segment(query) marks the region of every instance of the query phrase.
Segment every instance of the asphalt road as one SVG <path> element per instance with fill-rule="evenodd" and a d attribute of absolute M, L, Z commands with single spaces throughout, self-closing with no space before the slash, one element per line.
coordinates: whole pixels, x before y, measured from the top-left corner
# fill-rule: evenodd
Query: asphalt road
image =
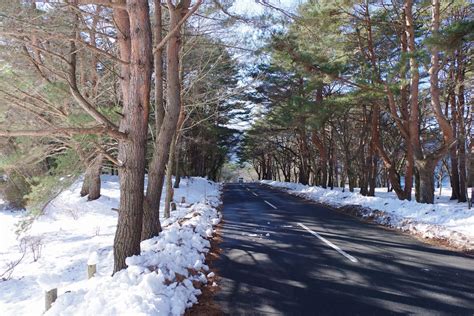
<path fill-rule="evenodd" d="M 427 315 L 474 315 L 474 258 L 425 244 L 409 236 L 364 222 L 278 190 L 256 184 L 228 184 L 224 191 L 222 257 L 215 263 L 220 275 L 220 290 L 215 298 L 225 314 L 234 315 L 404 315 L 408 314 Z"/>

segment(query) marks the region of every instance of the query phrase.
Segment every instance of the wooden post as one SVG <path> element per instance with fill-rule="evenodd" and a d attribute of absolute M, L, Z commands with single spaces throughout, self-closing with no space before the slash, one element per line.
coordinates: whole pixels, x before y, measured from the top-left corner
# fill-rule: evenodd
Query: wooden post
<path fill-rule="evenodd" d="M 95 276 L 97 270 L 96 269 L 96 264 L 91 264 L 93 265 L 88 265 L 87 267 L 88 279 L 89 279 Z"/>
<path fill-rule="evenodd" d="M 176 211 L 176 203 L 175 202 L 171 202 L 171 211 Z"/>
<path fill-rule="evenodd" d="M 184 196 L 183 196 L 181 200 L 181 202 L 182 204 L 186 203 L 186 200 Z"/>
<path fill-rule="evenodd" d="M 52 304 L 56 301 L 57 297 L 57 288 L 55 288 L 45 292 L 45 311 L 47 311 L 51 308 Z"/>

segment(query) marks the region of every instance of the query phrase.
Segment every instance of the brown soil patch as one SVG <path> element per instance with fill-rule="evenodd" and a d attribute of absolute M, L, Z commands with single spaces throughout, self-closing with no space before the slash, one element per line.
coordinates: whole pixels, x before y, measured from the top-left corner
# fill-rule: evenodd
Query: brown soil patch
<path fill-rule="evenodd" d="M 184 315 L 188 316 L 193 315 L 214 316 L 223 315 L 223 313 L 213 299 L 214 295 L 219 291 L 219 286 L 213 286 L 213 282 L 219 284 L 219 278 L 217 269 L 214 266 L 215 261 L 219 259 L 222 249 L 218 246 L 222 241 L 222 228 L 223 220 L 216 226 L 216 233 L 210 240 L 211 247 L 206 256 L 206 263 L 209 267 L 207 274 L 213 271 L 215 275 L 211 278 L 208 278 L 208 284 L 202 284 L 201 288 L 202 294 L 198 298 L 198 303 L 194 304 L 191 308 L 187 309 Z"/>

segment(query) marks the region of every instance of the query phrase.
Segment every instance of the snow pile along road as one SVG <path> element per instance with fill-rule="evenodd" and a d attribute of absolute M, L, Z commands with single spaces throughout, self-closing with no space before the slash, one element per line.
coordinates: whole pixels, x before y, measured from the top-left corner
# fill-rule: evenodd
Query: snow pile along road
<path fill-rule="evenodd" d="M 86 197 L 80 197 L 82 181 L 78 180 L 49 204 L 44 214 L 35 220 L 30 229 L 18 236 L 14 234 L 19 224 L 27 217 L 27 211 L 0 210 L 0 232 L 2 239 L 0 246 L 0 273 L 11 263 L 24 256 L 8 280 L 0 281 L 0 315 L 41 315 L 44 311 L 44 291 L 58 287 L 58 299 L 48 314 L 53 315 L 129 315 L 146 314 L 159 315 L 182 314 L 185 308 L 196 302 L 200 284 L 206 283 L 206 267 L 204 259 L 209 247 L 209 238 L 213 233 L 213 226 L 219 222 L 221 216 L 215 208 L 220 204 L 221 185 L 202 178 L 182 178 L 179 189 L 175 189 L 175 201 L 181 202 L 184 196 L 186 204 L 177 203 L 177 210 L 171 212 L 171 218 L 162 221 L 163 231 L 160 236 L 143 242 L 141 255 L 127 259 L 128 268 L 111 277 L 113 269 L 113 243 L 117 221 L 117 211 L 120 195 L 118 176 L 102 176 L 102 196 L 97 200 L 88 202 Z M 87 280 L 87 265 L 97 263 L 97 272 L 94 278 Z M 164 209 L 163 196 L 161 209 Z"/>
<path fill-rule="evenodd" d="M 289 193 L 303 197 L 307 199 L 339 208 L 339 210 L 352 213 L 364 218 L 370 219 L 380 224 L 402 230 L 426 238 L 442 240 L 453 246 L 462 250 L 474 250 L 474 209 L 469 210 L 466 203 L 457 203 L 457 201 L 449 201 L 449 195 L 440 196 L 435 204 L 424 204 L 411 201 L 397 199 L 394 193 L 383 192 L 384 188 L 376 191 L 376 197 L 363 196 L 360 194 L 347 191 L 343 192 L 341 188 L 334 188 L 333 190 L 293 183 L 262 180 L 261 183 L 275 187 L 287 189 Z M 451 193 L 446 189 L 446 194 Z"/>
<path fill-rule="evenodd" d="M 205 254 L 209 251 L 210 243 L 207 239 L 213 236 L 213 226 L 219 222 L 220 218 L 216 209 L 203 203 L 198 203 L 189 210 L 185 209 L 173 213 L 173 217 L 163 223 L 165 227 L 162 233 L 157 237 L 142 242 L 142 255 L 130 257 L 126 260 L 128 268 L 117 273 L 112 277 L 103 277 L 92 279 L 84 289 L 61 295 L 51 309 L 46 315 L 180 315 L 184 313 L 185 309 L 197 302 L 197 296 L 202 293 L 198 288 L 207 282 L 206 274 L 209 269 L 205 263 Z"/>

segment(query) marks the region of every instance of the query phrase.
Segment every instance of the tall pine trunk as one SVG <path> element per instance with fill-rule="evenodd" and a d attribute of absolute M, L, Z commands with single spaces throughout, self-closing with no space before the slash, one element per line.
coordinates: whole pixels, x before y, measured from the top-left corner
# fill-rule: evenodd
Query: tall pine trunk
<path fill-rule="evenodd" d="M 152 160 L 149 166 L 148 182 L 145 200 L 144 219 L 144 228 L 142 234 L 142 239 L 147 239 L 157 235 L 160 231 L 159 216 L 160 202 L 163 188 L 166 166 L 169 157 L 171 141 L 176 130 L 181 106 L 181 85 L 180 80 L 179 53 L 181 45 L 181 27 L 179 27 L 179 23 L 189 10 L 190 0 L 182 0 L 175 6 L 169 3 L 170 22 L 169 27 L 170 30 L 176 30 L 169 39 L 167 43 L 167 52 L 166 56 L 167 62 L 167 110 L 158 135 L 157 134 Z"/>
<path fill-rule="evenodd" d="M 121 59 L 130 63 L 121 66 L 121 83 L 123 98 L 123 114 L 120 124 L 120 131 L 127 134 L 127 140 L 119 140 L 118 153 L 118 160 L 121 164 L 119 173 L 120 181 L 120 209 L 119 207 L 117 229 L 114 241 L 114 273 L 126 267 L 125 259 L 130 256 L 140 254 L 140 247 L 143 213 L 144 187 L 145 158 L 150 96 L 152 52 L 152 41 L 148 2 L 144 0 L 128 0 L 126 10 L 114 8 L 114 18 L 116 22 L 118 31 L 118 41 Z"/>
<path fill-rule="evenodd" d="M 456 102 L 455 89 L 454 67 L 455 66 L 451 65 L 449 75 L 450 83 L 448 84 L 447 109 L 450 105 L 452 118 L 451 123 L 453 131 L 453 136 L 456 137 L 457 135 L 458 127 L 459 115 Z M 450 180 L 452 190 L 451 199 L 452 200 L 458 199 L 460 195 L 459 171 L 458 154 L 456 146 L 452 146 L 450 150 L 450 161 L 451 165 Z"/>
<path fill-rule="evenodd" d="M 467 178 L 466 169 L 467 171 L 466 146 L 467 141 L 466 134 L 466 126 L 464 120 L 465 111 L 464 84 L 464 78 L 465 68 L 463 59 L 463 55 L 460 50 L 457 57 L 458 61 L 458 68 L 457 78 L 456 82 L 458 86 L 458 100 L 457 104 L 458 108 L 458 117 L 459 133 L 458 140 L 459 162 L 459 193 L 458 202 L 466 202 L 468 198 L 467 193 L 468 190 L 467 185 Z M 472 119 L 471 120 L 471 124 L 473 124 Z"/>
<path fill-rule="evenodd" d="M 144 203 L 144 211 L 142 233 L 141 239 L 144 240 L 150 238 L 159 234 L 162 230 L 159 218 L 159 201 L 160 197 L 158 197 L 158 202 L 150 196 L 154 193 L 155 197 L 158 193 L 150 190 L 150 181 L 154 181 L 154 178 L 151 174 L 153 170 L 149 170 L 147 190 Z M 164 101 L 163 72 L 163 48 L 156 49 L 154 56 L 154 64 L 155 84 L 154 88 L 155 126 L 155 141 L 157 140 L 165 115 Z M 154 0 L 154 17 L 155 21 L 154 36 L 156 43 L 160 43 L 163 38 L 163 33 L 161 0 Z M 153 210 L 151 205 L 158 203 L 158 209 Z"/>

